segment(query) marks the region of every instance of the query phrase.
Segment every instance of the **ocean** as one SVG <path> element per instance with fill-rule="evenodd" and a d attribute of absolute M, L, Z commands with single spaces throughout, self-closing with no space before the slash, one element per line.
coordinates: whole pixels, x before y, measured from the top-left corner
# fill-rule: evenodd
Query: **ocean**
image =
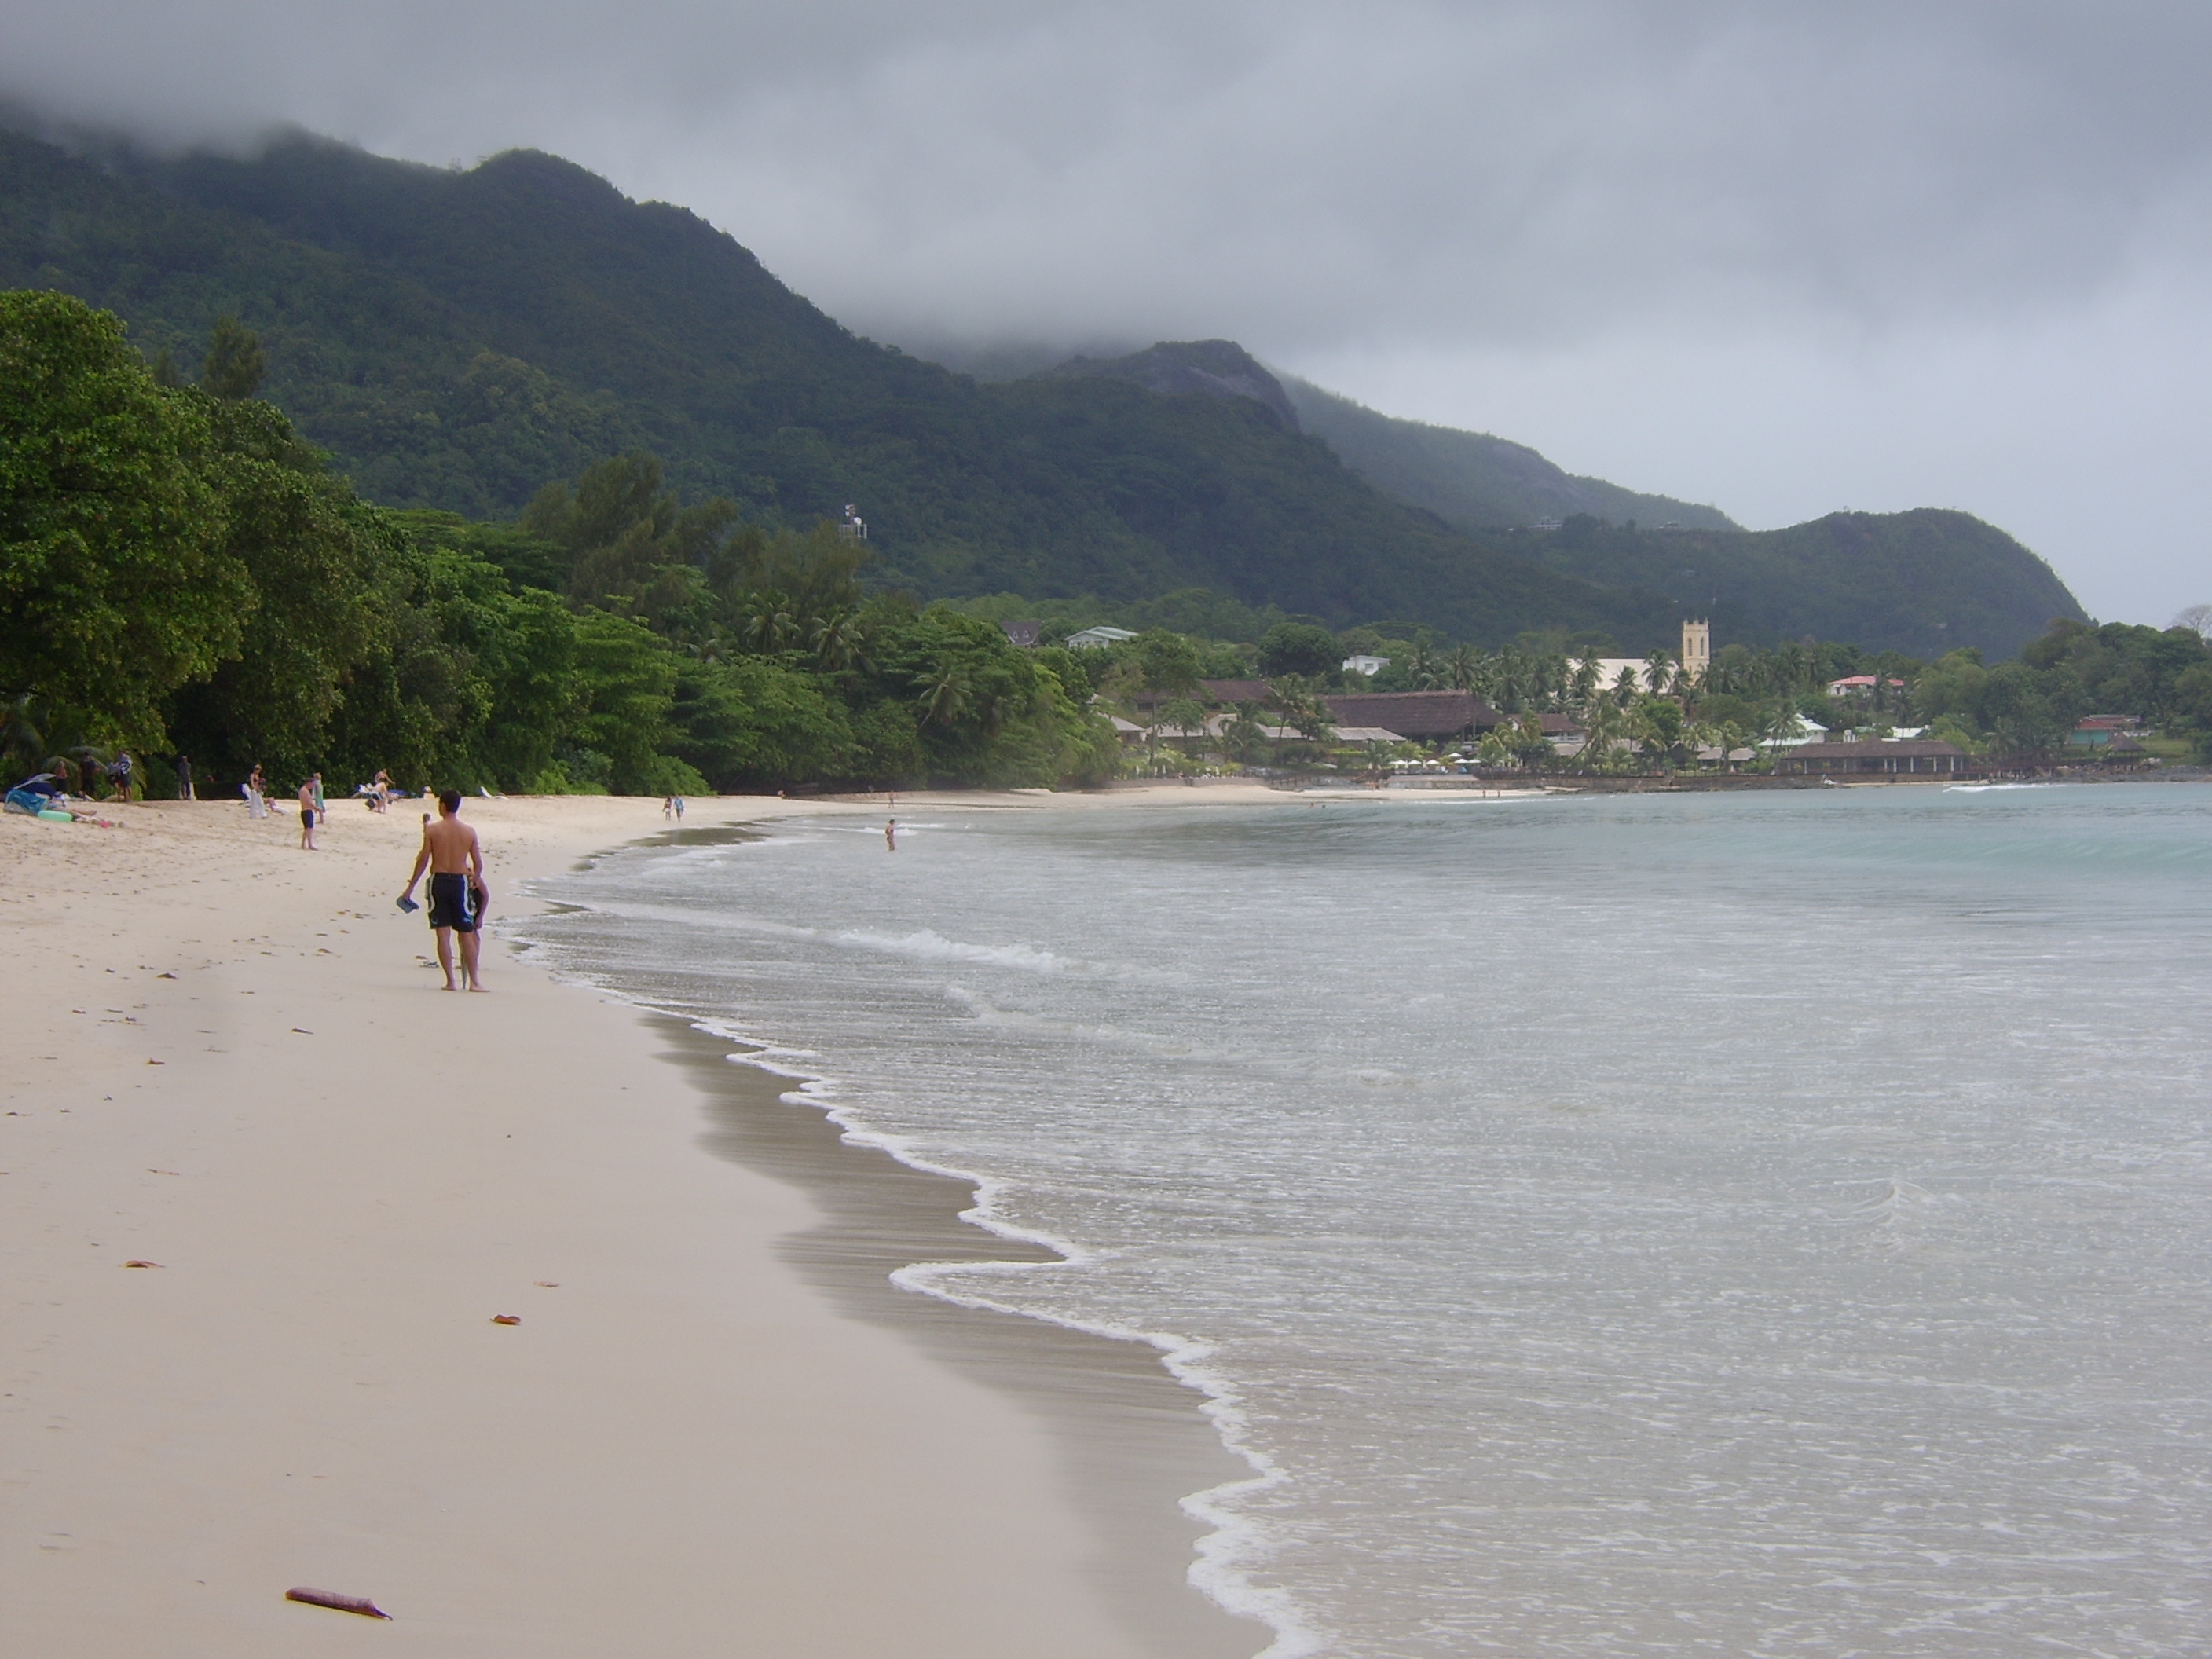
<path fill-rule="evenodd" d="M 1275 1655 L 1428 1656 L 2203 1656 L 2212 1638 L 2212 790 L 2178 785 L 1414 799 L 1096 810 L 927 810 L 887 854 L 877 819 L 793 817 L 756 838 L 624 848 L 537 890 L 564 908 L 518 927 L 551 966 L 760 1048 L 802 1099 L 914 1164 L 972 1176 L 989 1226 L 1056 1244 L 1066 1262 L 914 1267 L 905 1286 L 1155 1342 L 1255 1474 L 1188 1501 L 1215 1527 L 1194 1569 L 1204 1589 L 1276 1629 Z"/>

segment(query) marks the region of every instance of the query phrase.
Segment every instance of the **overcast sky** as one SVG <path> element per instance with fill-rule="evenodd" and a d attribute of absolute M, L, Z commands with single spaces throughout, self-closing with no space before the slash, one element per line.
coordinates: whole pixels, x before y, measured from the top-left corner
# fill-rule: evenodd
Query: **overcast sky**
<path fill-rule="evenodd" d="M 752 0 L 0 0 L 0 92 L 56 115 L 176 142 L 238 143 L 287 121 L 418 161 L 466 163 L 512 145 L 557 150 L 641 196 L 688 204 L 754 249 L 777 274 L 856 329 L 907 344 L 1108 345 L 1218 336 L 1386 411 L 1516 437 L 1575 471 L 1716 504 L 1756 528 L 1850 508 L 1958 506 L 1997 522 L 2047 556 L 2100 618 L 2159 623 L 2212 594 L 2206 446 L 2212 371 L 2212 6 L 2207 4 L 1562 0 L 1321 5 L 1297 0 L 754 3 Z"/>

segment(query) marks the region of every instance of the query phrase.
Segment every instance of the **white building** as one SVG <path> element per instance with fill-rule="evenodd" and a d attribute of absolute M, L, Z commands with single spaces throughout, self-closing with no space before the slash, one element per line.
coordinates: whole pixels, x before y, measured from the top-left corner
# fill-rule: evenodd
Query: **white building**
<path fill-rule="evenodd" d="M 1390 665 L 1391 659 L 1366 653 L 1359 653 L 1347 657 L 1341 664 L 1342 671 L 1357 673 L 1371 678 Z"/>
<path fill-rule="evenodd" d="M 1099 624 L 1067 636 L 1066 644 L 1071 648 L 1097 648 L 1132 640 L 1139 636 L 1133 631 Z"/>

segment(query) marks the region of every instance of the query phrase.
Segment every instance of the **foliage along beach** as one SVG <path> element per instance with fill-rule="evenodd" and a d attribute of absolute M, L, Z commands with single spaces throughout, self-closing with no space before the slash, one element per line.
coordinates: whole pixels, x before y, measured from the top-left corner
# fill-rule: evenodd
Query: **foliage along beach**
<path fill-rule="evenodd" d="M 383 767 L 405 787 L 541 793 L 699 794 L 746 787 L 1089 787 L 1133 771 L 1372 769 L 1419 751 L 1332 753 L 1318 698 L 1346 690 L 1462 690 L 1504 715 L 1465 757 L 1493 769 L 1696 771 L 1701 750 L 1728 770 L 1811 723 L 1878 737 L 1909 722 L 1937 739 L 2017 764 L 2057 758 L 2081 715 L 2124 714 L 2163 741 L 2165 760 L 2200 758 L 2212 728 L 2212 654 L 2197 632 L 2059 620 L 2011 663 L 1964 647 L 1929 662 L 1844 644 L 1724 645 L 1694 681 L 1660 647 L 1633 683 L 1601 684 L 1595 661 L 1620 649 L 1611 635 L 1536 630 L 1494 652 L 1423 629 L 1368 623 L 1336 632 L 1198 592 L 1103 611 L 1149 625 L 1103 649 L 1078 652 L 1054 642 L 1103 616 L 1096 602 L 930 604 L 870 582 L 869 547 L 825 520 L 804 532 L 751 521 L 726 497 L 681 502 L 651 455 L 615 456 L 544 487 L 511 525 L 369 504 L 254 391 L 264 374 L 258 342 L 233 324 L 216 331 L 196 385 L 138 356 L 117 319 L 51 292 L 0 297 L 7 475 L 0 678 L 17 770 L 100 764 L 117 750 L 191 757 L 201 778 L 226 793 L 257 763 L 278 778 L 366 779 Z M 1016 610 L 1041 611 L 1042 647 L 1018 649 L 1000 625 Z M 1541 714 L 1565 714 L 1583 741 L 1570 763 L 1547 738 Z M 1225 708 L 1204 683 L 1265 680 L 1261 701 Z M 1869 695 L 1836 699 L 1825 686 L 1868 676 Z M 1349 674 L 1339 657 L 1384 659 L 1376 676 Z M 1140 749 L 1118 740 L 1112 715 L 1146 732 Z"/>

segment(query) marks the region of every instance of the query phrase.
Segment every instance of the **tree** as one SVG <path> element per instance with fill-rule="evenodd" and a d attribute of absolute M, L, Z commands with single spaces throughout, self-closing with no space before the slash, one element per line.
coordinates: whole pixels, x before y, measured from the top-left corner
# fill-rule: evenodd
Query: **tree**
<path fill-rule="evenodd" d="M 392 643 L 405 544 L 393 525 L 325 470 L 321 454 L 300 441 L 284 415 L 269 404 L 245 400 L 212 403 L 207 410 L 211 438 L 209 474 L 218 484 L 227 506 L 226 550 L 245 571 L 252 592 L 240 607 L 241 632 L 234 650 L 200 683 L 181 690 L 171 704 L 184 745 L 202 760 L 243 769 L 258 760 L 285 775 L 303 775 L 322 759 L 326 732 L 353 672 Z"/>
<path fill-rule="evenodd" d="M 2077 681 L 2070 673 L 2059 672 L 2040 675 L 2023 662 L 2004 663 L 1988 672 L 1981 698 L 1982 719 L 1988 728 L 1995 732 L 2003 750 L 2038 753 L 2056 747 L 2079 719 L 2086 702 Z"/>
<path fill-rule="evenodd" d="M 1649 696 L 1638 702 L 1630 729 L 1652 755 L 1671 759 L 1683 743 L 1686 726 L 1681 705 L 1663 696 Z"/>
<path fill-rule="evenodd" d="M 1294 677 L 1270 682 L 1274 702 L 1285 722 L 1309 741 L 1325 741 L 1334 730 L 1334 720 L 1311 683 Z"/>
<path fill-rule="evenodd" d="M 266 377 L 265 360 L 256 335 L 242 327 L 236 317 L 225 313 L 216 323 L 203 367 L 201 385 L 211 396 L 228 402 L 251 399 Z"/>
<path fill-rule="evenodd" d="M 2199 604 L 2186 607 L 2175 616 L 2169 626 L 2177 629 L 2186 629 L 2212 644 L 2212 604 Z"/>
<path fill-rule="evenodd" d="M 189 392 L 163 391 L 125 339 L 119 320 L 58 293 L 0 293 L 0 696 L 31 694 L 83 712 L 98 738 L 150 748 L 163 744 L 162 699 L 234 653 L 253 597 L 252 579 L 229 538 L 229 509 L 212 474 L 212 440 L 206 407 Z"/>
<path fill-rule="evenodd" d="M 1322 677 L 1338 672 L 1343 656 L 1335 637 L 1324 629 L 1310 624 L 1285 622 L 1270 628 L 1261 641 L 1258 657 L 1260 672 L 1271 679 L 1278 676 Z"/>
<path fill-rule="evenodd" d="M 1144 632 L 1127 647 L 1141 666 L 1146 689 L 1155 693 L 1186 696 L 1197 690 L 1200 677 L 1200 662 L 1196 653 L 1186 638 L 1164 629 L 1156 629 Z"/>
<path fill-rule="evenodd" d="M 742 658 L 729 663 L 679 663 L 672 717 L 679 733 L 671 745 L 677 757 L 693 766 L 717 789 L 778 787 L 789 781 L 837 774 L 850 760 L 854 738 L 843 710 L 811 676 L 761 659 Z"/>
<path fill-rule="evenodd" d="M 677 736 L 672 720 L 679 659 L 648 629 L 635 622 L 603 612 L 587 611 L 577 619 L 575 639 L 580 710 L 572 726 L 575 746 L 563 758 L 580 764 L 583 781 L 624 794 L 705 793 L 708 787 L 693 767 L 663 752 Z"/>

